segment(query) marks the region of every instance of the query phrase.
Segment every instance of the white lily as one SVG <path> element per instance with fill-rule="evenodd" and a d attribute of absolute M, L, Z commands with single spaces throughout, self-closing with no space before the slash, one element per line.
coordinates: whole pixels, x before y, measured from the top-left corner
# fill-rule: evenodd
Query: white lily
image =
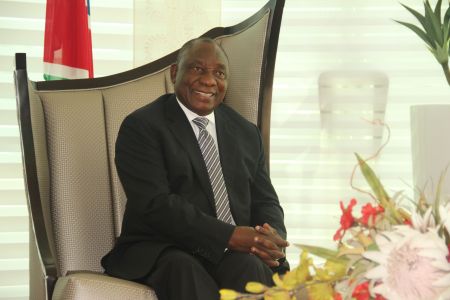
<path fill-rule="evenodd" d="M 416 212 L 412 213 L 411 218 L 412 223 L 413 227 L 423 233 L 427 232 L 429 228 L 434 228 L 436 227 L 436 223 L 434 217 L 432 213 L 432 207 L 429 207 L 422 217 L 420 213 Z"/>
<path fill-rule="evenodd" d="M 439 213 L 441 220 L 441 222 L 445 227 L 450 234 L 450 202 L 445 205 L 445 206 L 443 205 L 439 206 Z"/>

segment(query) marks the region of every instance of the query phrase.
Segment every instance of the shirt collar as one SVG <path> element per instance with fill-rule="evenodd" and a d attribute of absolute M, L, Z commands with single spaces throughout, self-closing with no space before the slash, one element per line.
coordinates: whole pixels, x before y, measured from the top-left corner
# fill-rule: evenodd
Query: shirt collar
<path fill-rule="evenodd" d="M 215 124 L 215 119 L 214 110 L 213 112 L 209 114 L 204 116 L 200 116 L 186 107 L 178 98 L 177 96 L 176 98 L 178 103 L 183 111 L 190 122 L 194 122 L 192 120 L 198 117 L 204 117 L 208 119 L 210 123 Z"/>

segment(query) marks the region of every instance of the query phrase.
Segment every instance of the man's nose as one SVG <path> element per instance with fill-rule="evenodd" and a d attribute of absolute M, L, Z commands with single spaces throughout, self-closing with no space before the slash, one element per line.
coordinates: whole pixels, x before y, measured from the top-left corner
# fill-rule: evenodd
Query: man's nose
<path fill-rule="evenodd" d="M 200 82 L 205 85 L 209 86 L 213 86 L 217 84 L 216 79 L 213 73 L 212 74 L 213 70 L 205 70 L 205 71 L 200 77 Z"/>

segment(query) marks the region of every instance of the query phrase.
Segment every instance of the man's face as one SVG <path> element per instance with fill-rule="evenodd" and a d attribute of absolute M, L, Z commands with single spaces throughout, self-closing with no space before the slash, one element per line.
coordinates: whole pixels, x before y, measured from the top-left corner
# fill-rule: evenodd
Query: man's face
<path fill-rule="evenodd" d="M 179 63 L 171 66 L 171 79 L 174 84 L 176 94 L 178 98 L 187 108 L 201 116 L 209 114 L 223 101 L 227 88 L 228 65 L 226 57 L 220 49 L 213 43 L 198 41 L 184 54 Z"/>

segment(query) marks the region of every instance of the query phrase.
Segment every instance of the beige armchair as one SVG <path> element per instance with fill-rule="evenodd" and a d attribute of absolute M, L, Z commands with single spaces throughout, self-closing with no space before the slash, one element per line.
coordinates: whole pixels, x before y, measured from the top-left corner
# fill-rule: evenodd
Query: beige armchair
<path fill-rule="evenodd" d="M 175 60 L 177 51 L 156 61 L 129 71 L 101 78 L 44 82 L 33 82 L 28 79 L 26 67 L 26 54 L 20 53 L 16 54 L 15 84 L 24 164 L 24 173 L 30 216 L 30 299 L 156 299 L 153 290 L 146 286 L 104 275 L 100 262 L 101 257 L 111 249 L 120 230 L 126 199 L 114 167 L 114 145 L 119 126 L 126 115 L 163 94 L 173 91 L 168 68 Z M 229 56 L 231 77 L 225 103 L 259 126 L 262 132 L 266 154 L 269 155 L 269 138 L 272 85 L 277 47 L 284 0 L 272 0 L 253 16 L 237 25 L 225 28 L 215 28 L 204 34 L 219 41 Z"/>

